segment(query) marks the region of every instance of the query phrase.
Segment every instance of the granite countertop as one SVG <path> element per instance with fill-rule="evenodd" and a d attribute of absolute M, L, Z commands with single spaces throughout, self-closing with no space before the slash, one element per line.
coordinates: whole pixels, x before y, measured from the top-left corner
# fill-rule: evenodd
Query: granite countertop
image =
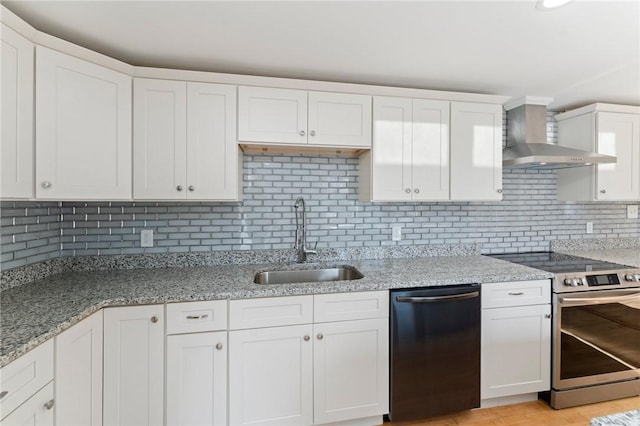
<path fill-rule="evenodd" d="M 558 250 L 559 252 L 588 258 L 635 267 L 640 267 L 640 248 L 624 248 L 622 249 L 591 249 L 587 250 L 583 249 L 577 250 Z"/>
<path fill-rule="evenodd" d="M 466 255 L 342 261 L 299 265 L 267 264 L 255 264 L 168 268 L 63 272 L 39 280 L 2 291 L 0 302 L 0 368 L 18 357 L 100 309 L 109 306 L 221 299 L 236 299 L 277 296 L 379 290 L 397 288 L 530 280 L 551 278 L 550 273 L 480 255 Z M 267 270 L 324 267 L 351 264 L 364 274 L 363 279 L 352 281 L 316 283 L 261 285 L 252 283 L 255 273 Z"/>

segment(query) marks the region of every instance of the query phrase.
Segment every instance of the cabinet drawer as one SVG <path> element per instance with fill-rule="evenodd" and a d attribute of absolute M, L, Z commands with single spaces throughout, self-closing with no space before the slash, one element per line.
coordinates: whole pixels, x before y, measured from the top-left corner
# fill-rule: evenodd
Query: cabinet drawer
<path fill-rule="evenodd" d="M 2 419 L 1 424 L 6 426 L 21 425 L 54 426 L 54 407 L 55 403 L 54 396 L 54 387 L 53 383 L 49 383 L 19 407 Z M 1 415 L 5 415 L 4 410 Z"/>
<path fill-rule="evenodd" d="M 46 384 L 53 379 L 54 359 L 54 344 L 52 338 L 46 342 L 7 365 L 0 370 L 0 395 L 5 395 L 0 398 L 0 410 L 4 416 L 11 412 L 28 399 Z"/>
<path fill-rule="evenodd" d="M 313 296 L 309 295 L 303 296 L 294 296 L 254 299 L 233 300 L 229 302 L 229 329 L 241 329 L 291 325 L 310 323 L 313 321 Z"/>
<path fill-rule="evenodd" d="M 389 306 L 388 291 L 374 291 L 370 292 L 360 292 L 314 295 L 314 322 L 324 322 L 365 319 L 374 318 L 385 318 L 389 316 Z"/>
<path fill-rule="evenodd" d="M 186 302 L 182 303 L 170 303 L 166 305 L 167 330 L 167 334 L 176 334 L 223 330 L 227 328 L 227 300 L 218 300 L 216 301 Z"/>
<path fill-rule="evenodd" d="M 491 308 L 513 306 L 519 306 L 541 304 L 547 304 L 551 302 L 551 297 L 550 280 L 535 280 L 531 281 L 512 282 L 502 283 L 492 283 L 482 284 L 482 308 Z"/>

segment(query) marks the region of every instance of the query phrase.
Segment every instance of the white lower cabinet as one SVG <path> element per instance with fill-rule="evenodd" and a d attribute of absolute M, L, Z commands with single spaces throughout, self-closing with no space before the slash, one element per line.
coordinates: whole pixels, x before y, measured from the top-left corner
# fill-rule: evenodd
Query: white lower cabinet
<path fill-rule="evenodd" d="M 25 402 L 10 414 L 1 420 L 0 423 L 3 426 L 11 426 L 18 425 L 23 426 L 27 425 L 38 426 L 54 426 L 54 409 L 55 405 L 54 396 L 54 386 L 52 381 Z"/>
<path fill-rule="evenodd" d="M 270 425 L 307 425 L 313 423 L 313 377 L 312 372 L 313 358 L 312 325 L 302 325 L 233 331 L 229 332 L 229 420 L 231 425 L 257 424 Z"/>
<path fill-rule="evenodd" d="M 549 280 L 483 284 L 482 298 L 481 385 L 481 400 L 526 394 L 549 390 L 550 385 L 551 329 L 551 307 L 550 302 L 551 294 Z"/>
<path fill-rule="evenodd" d="M 166 426 L 186 426 L 194 425 L 225 426 L 227 422 L 227 300 L 172 303 L 166 305 L 167 333 L 166 350 Z"/>
<path fill-rule="evenodd" d="M 103 338 L 103 312 L 101 310 L 62 333 L 55 338 L 55 388 L 56 400 L 55 419 L 57 425 L 78 426 L 90 426 L 102 425 Z"/>
<path fill-rule="evenodd" d="M 54 375 L 54 343 L 51 339 L 0 369 L 0 425 L 4 426 L 15 425 L 53 425 L 53 419 L 55 405 L 53 383 Z"/>
<path fill-rule="evenodd" d="M 320 424 L 385 414 L 388 410 L 389 342 L 387 317 L 365 320 L 315 324 L 314 331 L 314 424 Z"/>
<path fill-rule="evenodd" d="M 227 364 L 227 331 L 219 332 L 200 333 L 170 336 L 167 337 L 166 418 L 166 425 L 170 426 L 205 425 L 226 425 L 226 404 L 227 382 L 226 378 Z"/>
<path fill-rule="evenodd" d="M 305 425 L 332 423 L 366 418 L 373 424 L 379 423 L 388 410 L 388 292 L 359 292 L 359 293 L 256 299 L 251 301 L 250 311 L 264 315 L 261 319 L 253 316 L 252 320 L 264 327 L 239 330 L 232 329 L 248 323 L 239 319 L 248 315 L 247 301 L 230 301 L 229 360 L 229 424 Z M 331 318 L 331 322 L 310 323 L 288 326 L 270 326 L 279 323 L 282 316 L 291 316 L 291 306 L 300 306 L 298 318 L 307 318 L 307 308 L 313 300 L 315 321 Z"/>
<path fill-rule="evenodd" d="M 104 400 L 103 413 L 104 425 L 119 425 L 154 426 L 163 424 L 164 380 L 164 305 L 149 305 L 147 306 L 133 306 L 108 308 L 104 310 Z"/>

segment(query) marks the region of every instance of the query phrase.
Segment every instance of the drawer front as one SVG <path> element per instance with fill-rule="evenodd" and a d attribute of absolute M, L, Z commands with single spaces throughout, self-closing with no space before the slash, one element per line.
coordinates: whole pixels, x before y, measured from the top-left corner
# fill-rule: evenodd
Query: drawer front
<path fill-rule="evenodd" d="M 551 291 L 550 280 L 534 280 L 530 281 L 499 283 L 492 283 L 482 284 L 482 308 L 490 308 L 544 304 L 551 303 Z"/>
<path fill-rule="evenodd" d="M 54 426 L 54 413 L 55 409 L 54 390 L 54 384 L 51 382 L 26 401 L 26 402 L 2 419 L 0 422 L 3 426 L 23 425 Z M 6 414 L 3 410 L 2 417 Z"/>
<path fill-rule="evenodd" d="M 167 334 L 179 334 L 222 330 L 226 330 L 227 326 L 227 300 L 218 300 L 216 301 L 184 302 L 185 303 L 170 303 L 166 305 L 167 330 Z"/>
<path fill-rule="evenodd" d="M 3 416 L 11 412 L 33 395 L 46 384 L 53 379 L 54 363 L 54 347 L 53 338 L 46 342 L 7 365 L 0 370 L 0 411 Z"/>
<path fill-rule="evenodd" d="M 254 299 L 233 300 L 229 302 L 229 329 L 244 329 L 292 325 L 310 323 L 313 321 L 313 296 L 309 295 L 303 296 L 294 296 Z"/>
<path fill-rule="evenodd" d="M 387 318 L 389 315 L 389 291 L 373 291 L 369 292 L 360 292 L 314 295 L 314 322 L 324 322 L 378 318 Z"/>

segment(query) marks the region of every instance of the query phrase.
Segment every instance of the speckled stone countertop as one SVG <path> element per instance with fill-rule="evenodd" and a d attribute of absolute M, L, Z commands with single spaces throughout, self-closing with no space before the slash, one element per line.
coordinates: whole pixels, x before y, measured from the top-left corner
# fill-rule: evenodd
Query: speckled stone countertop
<path fill-rule="evenodd" d="M 551 278 L 551 274 L 527 267 L 479 255 L 443 256 L 341 261 L 301 265 L 281 264 L 253 264 L 166 268 L 62 272 L 39 280 L 2 291 L 0 303 L 0 368 L 40 344 L 100 309 L 107 306 L 148 304 L 185 301 L 229 299 L 376 290 L 411 287 L 436 286 L 477 282 L 481 283 L 515 281 Z M 364 273 L 364 278 L 354 281 L 269 285 L 260 285 L 252 283 L 255 273 L 267 270 L 323 267 L 349 264 Z"/>
<path fill-rule="evenodd" d="M 640 238 L 625 238 L 623 239 L 605 239 L 566 241 L 558 241 L 551 244 L 551 248 L 554 252 L 558 252 L 578 256 L 614 263 L 636 267 L 640 267 Z"/>

